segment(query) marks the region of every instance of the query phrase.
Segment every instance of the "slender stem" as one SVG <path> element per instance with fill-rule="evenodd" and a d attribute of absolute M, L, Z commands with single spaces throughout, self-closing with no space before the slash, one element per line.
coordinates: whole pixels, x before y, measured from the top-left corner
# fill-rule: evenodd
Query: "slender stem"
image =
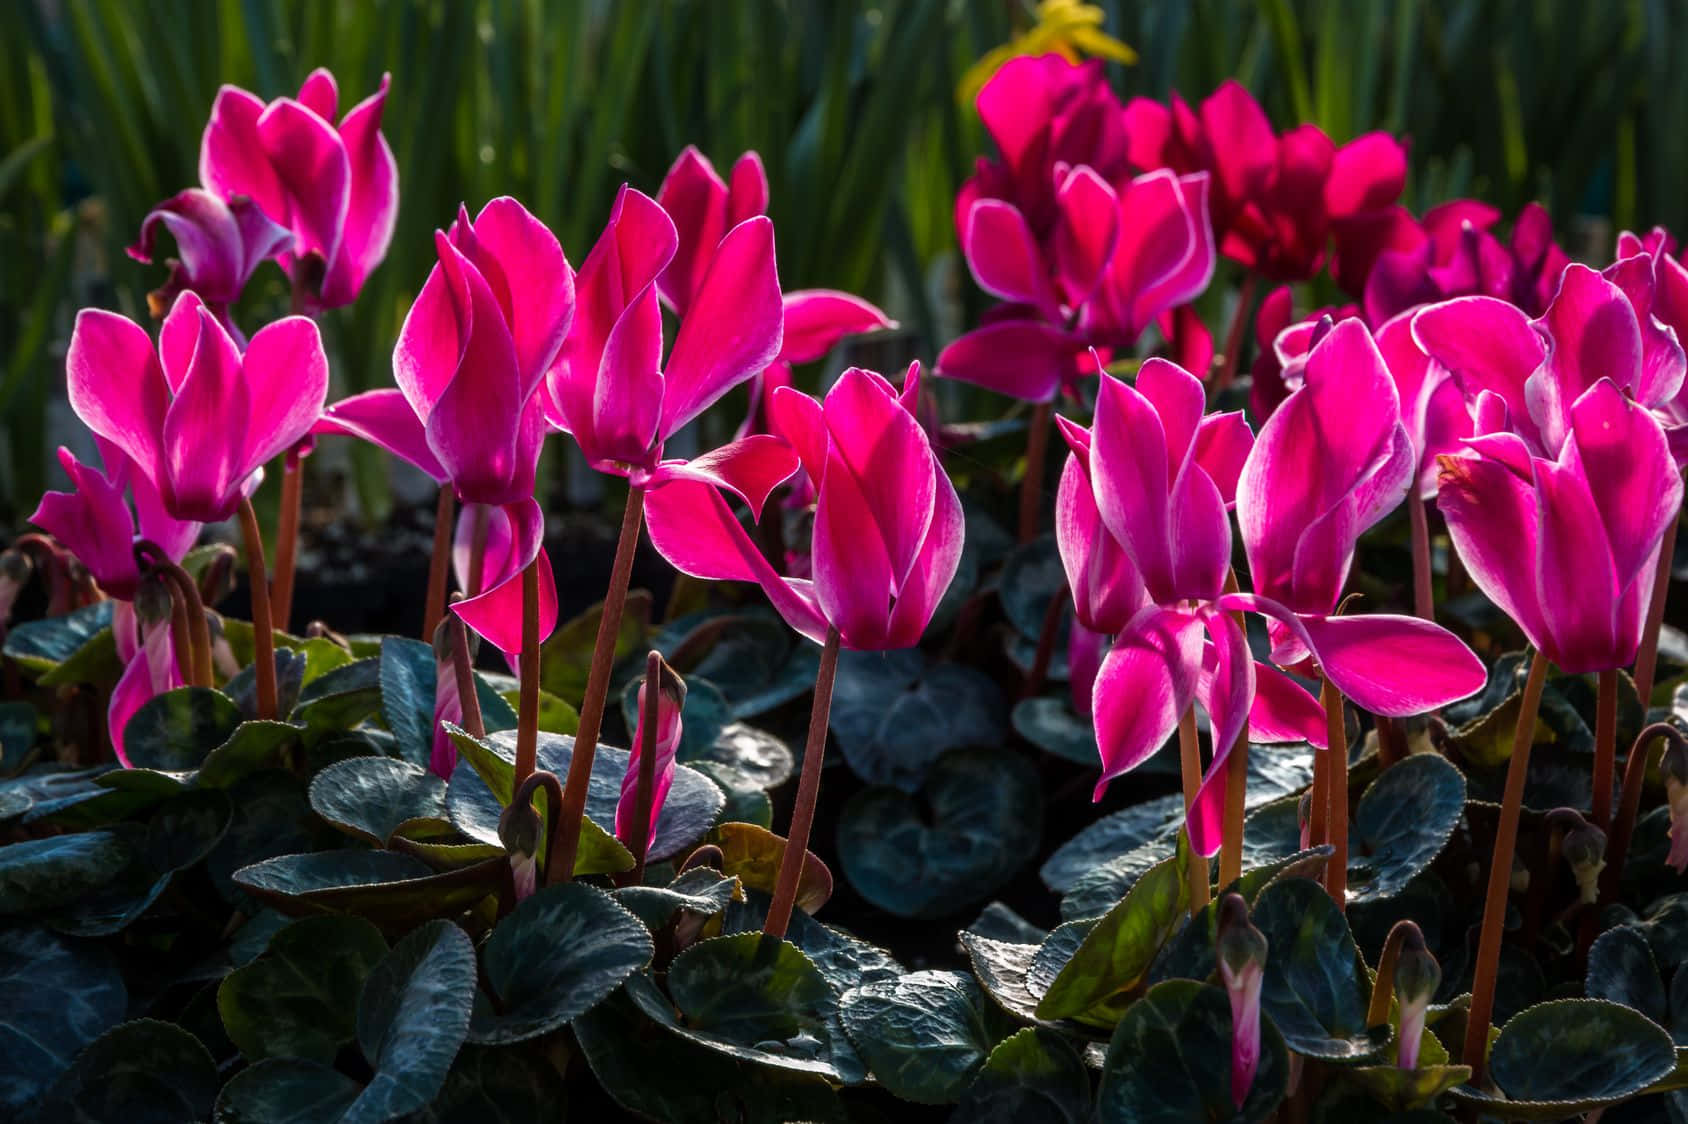
<path fill-rule="evenodd" d="M 643 882 L 649 843 L 652 799 L 655 782 L 656 760 L 656 741 L 660 692 L 661 657 L 658 651 L 648 653 L 644 684 L 644 705 L 640 720 L 641 738 L 639 748 L 640 758 L 635 790 L 633 836 L 631 849 L 635 859 L 635 865 L 629 877 L 629 884 L 637 885 Z"/>
<path fill-rule="evenodd" d="M 1348 855 L 1348 753 L 1343 696 L 1327 677 L 1321 686 L 1321 701 L 1326 713 L 1328 755 L 1326 828 L 1328 841 L 1333 849 L 1327 864 L 1326 889 L 1339 909 L 1344 908 L 1346 897 L 1346 871 Z"/>
<path fill-rule="evenodd" d="M 135 545 L 136 556 L 171 583 L 176 595 L 185 610 L 189 641 L 188 651 L 191 656 L 191 671 L 183 676 L 189 685 L 208 687 L 213 685 L 210 629 L 206 616 L 204 602 L 197 584 L 184 570 L 153 543 L 143 540 Z"/>
<path fill-rule="evenodd" d="M 192 685 L 194 681 L 194 671 L 193 662 L 195 654 L 187 609 L 183 598 L 173 591 L 171 602 L 172 609 L 170 623 L 172 645 L 178 672 L 184 684 Z"/>
<path fill-rule="evenodd" d="M 1061 586 L 1052 596 L 1041 625 L 1033 663 L 1022 685 L 1021 698 L 1031 698 L 1041 691 L 1046 682 L 1062 617 L 1069 600 L 1067 584 L 1063 582 Z"/>
<path fill-rule="evenodd" d="M 1388 1024 L 1390 1004 L 1394 993 L 1394 973 L 1400 950 L 1408 931 L 1405 924 L 1398 921 L 1388 934 L 1377 965 L 1366 1021 L 1369 1028 Z"/>
<path fill-rule="evenodd" d="M 1036 404 L 1031 415 L 1028 433 L 1025 464 L 1019 499 L 1019 542 L 1026 543 L 1036 538 L 1040 524 L 1044 470 L 1051 425 L 1052 403 L 1045 401 Z"/>
<path fill-rule="evenodd" d="M 1202 769 L 1194 706 L 1186 709 L 1179 721 L 1178 731 L 1182 785 L 1187 818 L 1193 807 L 1202 778 Z M 1211 896 L 1207 860 L 1192 853 L 1189 873 L 1190 889 L 1190 910 L 1192 917 L 1208 904 Z"/>
<path fill-rule="evenodd" d="M 546 818 L 546 833 L 541 854 L 547 857 L 552 853 L 555 837 L 560 821 L 559 811 L 562 800 L 562 791 L 558 778 L 548 770 L 536 770 L 520 783 L 513 795 L 510 807 L 518 808 L 524 805 L 531 806 L 533 794 L 542 787 L 547 795 Z"/>
<path fill-rule="evenodd" d="M 547 866 L 547 878 L 554 881 L 571 878 L 594 756 L 610 685 L 616 643 L 642 524 L 644 492 L 640 486 L 630 486 L 609 585 L 607 590 L 570 763 L 564 787 L 563 818 L 556 844 L 560 851 Z"/>
<path fill-rule="evenodd" d="M 464 592 L 470 598 L 482 593 L 486 550 L 489 531 L 489 509 L 487 505 L 477 503 L 471 505 L 471 544 L 466 588 Z"/>
<path fill-rule="evenodd" d="M 1313 757 L 1312 797 L 1309 803 L 1308 816 L 1308 845 L 1313 848 L 1327 842 L 1327 831 L 1328 791 L 1330 780 L 1330 758 L 1333 750 L 1340 749 L 1340 744 L 1336 747 L 1329 747 L 1324 751 L 1315 750 Z"/>
<path fill-rule="evenodd" d="M 1223 831 L 1218 883 L 1221 887 L 1232 885 L 1242 874 L 1242 852 L 1245 830 L 1247 783 L 1250 748 L 1248 724 L 1246 718 L 1227 763 L 1226 799 L 1223 815 Z M 1228 593 L 1238 592 L 1239 588 L 1234 567 L 1228 570 L 1224 589 Z M 1237 625 L 1246 637 L 1246 621 L 1243 613 L 1239 611 L 1233 615 Z"/>
<path fill-rule="evenodd" d="M 794 908 L 817 802 L 840 642 L 840 632 L 835 627 L 828 630 L 817 675 L 810 721 L 792 819 L 781 860 L 772 900 L 763 929 L 766 934 L 783 940 Z"/>
<path fill-rule="evenodd" d="M 424 610 L 423 643 L 431 643 L 446 607 L 446 591 L 452 541 L 455 496 L 449 484 L 440 487 L 434 529 L 434 535 Z"/>
<path fill-rule="evenodd" d="M 1615 898 L 1637 817 L 1646 773 L 1654 754 L 1652 745 L 1657 738 L 1660 747 L 1666 747 L 1672 739 L 1681 739 L 1682 733 L 1670 722 L 1650 724 L 1642 730 L 1631 749 L 1626 765 L 1618 813 L 1612 829 L 1608 834 L 1607 865 L 1603 872 L 1600 899 L 1603 904 Z"/>
<path fill-rule="evenodd" d="M 1604 832 L 1610 827 L 1615 768 L 1618 691 L 1618 673 L 1615 668 L 1599 672 L 1596 719 L 1594 772 L 1593 777 L 1593 822 Z"/>
<path fill-rule="evenodd" d="M 1373 715 L 1378 738 L 1378 754 L 1380 766 L 1385 769 L 1399 762 L 1407 756 L 1407 749 L 1404 729 L 1397 719 L 1384 715 Z"/>
<path fill-rule="evenodd" d="M 275 566 L 270 588 L 270 596 L 276 625 L 285 632 L 290 623 L 302 499 L 302 460 L 291 453 L 285 459 L 281 485 Z"/>
<path fill-rule="evenodd" d="M 257 719 L 272 720 L 277 717 L 278 699 L 274 650 L 274 636 L 263 543 L 256 514 L 249 499 L 243 498 L 240 503 L 239 512 L 245 543 L 252 608 L 254 644 L 254 661 L 257 702 Z"/>
<path fill-rule="evenodd" d="M 1655 679 L 1658 644 L 1668 597 L 1674 548 L 1682 513 L 1680 506 L 1661 542 L 1649 608 L 1641 643 L 1634 667 L 1634 679 L 1643 709 L 1648 707 Z"/>
<path fill-rule="evenodd" d="M 1411 547 L 1414 589 L 1414 613 L 1424 620 L 1434 620 L 1434 601 L 1432 563 L 1427 511 L 1415 481 L 1407 496 L 1407 503 L 1410 519 Z"/>
<path fill-rule="evenodd" d="M 1227 336 L 1224 354 L 1217 384 L 1220 389 L 1228 387 L 1235 379 L 1240 356 L 1243 336 L 1250 318 L 1258 276 L 1250 272 L 1244 276 Z"/>
<path fill-rule="evenodd" d="M 519 699 L 516 747 L 513 777 L 515 783 L 521 784 L 536 768 L 540 680 L 539 601 L 539 561 L 537 557 L 524 569 L 522 577 L 522 647 L 519 657 Z"/>
<path fill-rule="evenodd" d="M 1521 702 L 1489 872 L 1487 891 L 1462 1057 L 1473 1070 L 1472 1085 L 1481 1088 L 1486 1074 L 1488 1035 L 1494 1003 L 1499 956 L 1525 784 L 1539 706 L 1549 661 L 1539 650 L 1533 656 Z"/>
<path fill-rule="evenodd" d="M 452 614 L 450 626 L 453 666 L 462 713 L 462 729 L 477 738 L 484 738 L 486 733 L 473 671 L 472 660 L 469 649 L 468 630 L 462 619 Z"/>

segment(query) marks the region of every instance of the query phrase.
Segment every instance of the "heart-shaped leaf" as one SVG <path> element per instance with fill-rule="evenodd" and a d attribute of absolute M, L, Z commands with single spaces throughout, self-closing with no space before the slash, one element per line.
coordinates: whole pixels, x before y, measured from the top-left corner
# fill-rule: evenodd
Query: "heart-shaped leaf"
<path fill-rule="evenodd" d="M 962 1097 L 954 1119 L 978 1124 L 1086 1124 L 1091 1115 L 1091 1078 L 1082 1058 L 1064 1036 L 1040 1027 L 1026 1027 L 1005 1039 L 995 1047 Z"/>
<path fill-rule="evenodd" d="M 123 834 L 103 830 L 25 840 L 0 847 L 0 916 L 40 912 L 68 904 L 113 880 L 127 867 L 135 852 Z"/>
<path fill-rule="evenodd" d="M 36 1101 L 83 1047 L 124 1017 L 127 988 L 108 950 L 93 944 L 71 942 L 40 929 L 20 927 L 0 930 L 0 1009 L 7 1013 L 0 1021 L 0 1109 L 17 1114 Z"/>
<path fill-rule="evenodd" d="M 356 1037 L 355 1012 L 346 997 L 360 993 L 369 974 L 389 949 L 379 930 L 367 920 L 346 916 L 323 916 L 294 921 L 275 933 L 262 956 L 228 974 L 217 989 L 217 1006 L 230 1039 L 250 1061 L 270 1057 L 297 1057 L 331 1064 L 340 1048 Z"/>
<path fill-rule="evenodd" d="M 137 767 L 173 771 L 184 771 L 198 768 L 212 750 L 228 741 L 243 720 L 237 704 L 221 691 L 203 687 L 183 687 L 156 695 L 141 705 L 124 728 L 124 744 L 131 764 Z"/>
<path fill-rule="evenodd" d="M 712 868 L 699 866 L 683 871 L 666 887 L 650 885 L 628 886 L 613 891 L 616 901 L 639 918 L 652 933 L 660 931 L 679 913 L 686 912 L 702 917 L 714 917 L 744 896 L 741 882 L 735 877 L 723 877 Z"/>
<path fill-rule="evenodd" d="M 1466 791 L 1463 774 L 1445 758 L 1435 753 L 1414 754 L 1383 771 L 1361 796 L 1351 820 L 1349 858 L 1349 900 L 1363 902 L 1383 899 L 1401 892 L 1412 878 L 1427 867 L 1442 850 L 1464 810 Z"/>
<path fill-rule="evenodd" d="M 559 1107 L 566 1102 L 566 1090 L 556 1068 L 545 1060 L 530 1053 L 466 1044 L 459 1052 L 440 1092 L 428 1106 L 407 1119 L 415 1124 L 530 1124 L 559 1112 Z"/>
<path fill-rule="evenodd" d="M 1055 850 L 1040 869 L 1040 876 L 1048 888 L 1058 893 L 1067 894 L 1079 880 L 1106 862 L 1134 851 L 1151 841 L 1164 840 L 1169 844 L 1166 854 L 1171 854 L 1170 843 L 1183 821 L 1184 803 L 1182 796 L 1174 794 L 1141 802 L 1096 820 Z M 1140 869 L 1132 876 L 1133 880 L 1142 873 Z"/>
<path fill-rule="evenodd" d="M 391 758 L 355 757 L 326 767 L 313 778 L 308 791 L 312 809 L 330 823 L 351 835 L 379 847 L 384 846 L 398 827 L 411 819 L 444 817 L 446 809 L 446 783 L 422 766 Z"/>
<path fill-rule="evenodd" d="M 1337 1062 L 1356 1061 L 1375 1053 L 1389 1041 L 1387 1028 L 1366 1028 L 1370 984 L 1344 916 L 1319 883 L 1305 879 L 1290 879 L 1268 886 L 1255 903 L 1250 918 L 1268 944 L 1261 1003 L 1292 1050 L 1308 1056 Z"/>
<path fill-rule="evenodd" d="M 1186 1124 L 1191 1121 L 1264 1121 L 1285 1097 L 1290 1062 L 1284 1041 L 1268 1018 L 1260 1022 L 1260 1063 L 1240 1111 L 1231 1097 L 1232 1018 L 1228 998 L 1220 988 L 1187 980 L 1171 980 L 1154 986 L 1124 1014 L 1108 1046 L 1097 1104 L 1098 1119 L 1104 1124 Z"/>
<path fill-rule="evenodd" d="M 830 927 L 800 911 L 794 911 L 790 919 L 786 940 L 801 950 L 840 994 L 856 986 L 898 978 L 906 971 L 890 953 L 846 932 Z M 722 918 L 722 934 L 760 932 L 766 919 L 770 896 L 754 890 L 745 890 L 742 901 L 734 901 L 727 906 Z"/>
<path fill-rule="evenodd" d="M 478 993 L 469 1040 L 493 1046 L 519 1042 L 556 1030 L 587 1011 L 617 989 L 628 976 L 648 965 L 655 951 L 651 936 L 641 921 L 604 892 L 583 884 L 569 883 L 545 887 L 526 899 L 494 929 L 483 949 L 484 990 Z"/>
<path fill-rule="evenodd" d="M 302 687 L 291 715 L 293 721 L 303 723 L 313 729 L 349 729 L 377 712 L 381 705 L 381 662 L 378 657 L 351 662 L 329 671 Z"/>
<path fill-rule="evenodd" d="M 203 787 L 226 788 L 247 775 L 273 764 L 278 750 L 301 733 L 305 727 L 289 723 L 260 720 L 248 720 L 240 724 L 222 744 L 212 749 L 200 764 L 194 783 Z"/>
<path fill-rule="evenodd" d="M 334 836 L 310 810 L 304 782 L 290 772 L 274 769 L 253 773 L 227 789 L 235 810 L 226 833 L 207 861 L 207 868 L 219 890 L 233 902 L 243 894 L 232 882 L 236 870 L 283 854 L 305 851 Z"/>
<path fill-rule="evenodd" d="M 843 1025 L 853 1044 L 881 1084 L 899 1098 L 923 1104 L 954 1103 L 983 1064 L 1005 1027 L 970 975 L 945 971 L 919 971 L 895 980 L 867 984 L 845 992 L 839 999 Z"/>
<path fill-rule="evenodd" d="M 769 894 L 773 893 L 787 844 L 784 838 L 756 825 L 741 823 L 723 823 L 710 833 L 709 840 L 721 849 L 723 860 L 720 868 L 724 874 L 738 877 L 745 886 Z M 809 914 L 815 913 L 832 896 L 833 882 L 831 873 L 822 860 L 811 852 L 806 852 L 798 881 L 796 905 Z"/>
<path fill-rule="evenodd" d="M 432 645 L 405 637 L 387 636 L 382 639 L 378 661 L 379 704 L 382 719 L 398 741 L 402 759 L 419 765 L 427 765 L 431 756 L 436 688 L 436 661 Z"/>
<path fill-rule="evenodd" d="M 957 911 L 994 893 L 1031 857 L 1041 833 L 1042 801 L 1037 772 L 1022 755 L 999 749 L 970 749 L 947 752 L 933 767 L 924 789 L 926 811 L 906 794 L 894 788 L 874 787 L 857 792 L 844 807 L 837 833 L 844 871 L 852 886 L 873 904 L 903 918 L 932 918 Z"/>
<path fill-rule="evenodd" d="M 272 1057 L 256 1062 L 237 1073 L 218 1093 L 213 1118 L 214 1124 L 318 1124 L 323 1121 L 340 1121 L 363 1090 L 359 1083 L 322 1062 L 292 1057 Z"/>
<path fill-rule="evenodd" d="M 220 1084 L 216 1066 L 200 1040 L 177 1025 L 152 1019 L 139 1019 L 114 1026 L 85 1047 L 36 1106 L 34 1118 L 44 1121 L 182 1121 L 203 1119 L 210 1113 Z"/>
<path fill-rule="evenodd" d="M 1666 989 L 1649 945 L 1643 933 L 1635 926 L 1624 925 L 1608 930 L 1595 941 L 1589 951 L 1584 990 L 1587 998 L 1608 1000 L 1632 1008 L 1661 1026 L 1670 1026 Z"/>
<path fill-rule="evenodd" d="M 328 912 L 353 912 L 382 924 L 396 925 L 459 912 L 497 890 L 506 860 L 497 857 L 464 869 L 437 874 L 417 858 L 390 851 L 339 850 L 280 856 L 243 868 L 234 874 L 234 884 L 286 913 L 301 915 Z"/>
<path fill-rule="evenodd" d="M 826 1014 L 837 1005 L 837 997 L 815 965 L 795 945 L 757 933 L 744 933 L 707 940 L 685 950 L 669 965 L 668 988 L 689 1029 L 747 1047 L 765 1043 L 788 1044 L 806 1038 L 817 1040 L 824 1038 Z"/>
<path fill-rule="evenodd" d="M 1014 548 L 1004 563 L 998 587 L 1004 611 L 1015 631 L 1023 637 L 1035 640 L 1041 632 L 1050 602 L 1058 596 L 1065 597 L 1066 577 L 1054 536 L 1046 534 Z"/>
<path fill-rule="evenodd" d="M 4 655 L 14 660 L 29 674 L 40 675 L 72 657 L 103 630 L 110 630 L 114 603 L 103 600 L 60 616 L 43 618 L 14 625 L 6 634 L 3 649 Z"/>
<path fill-rule="evenodd" d="M 683 748 L 678 759 L 699 768 L 708 765 L 731 772 L 735 779 L 735 787 L 768 790 L 783 784 L 792 774 L 794 763 L 792 752 L 785 742 L 765 731 L 735 721 L 723 728 L 715 740 L 700 752 L 689 754 Z M 719 775 L 711 769 L 711 776 Z"/>
<path fill-rule="evenodd" d="M 356 1022 L 357 1039 L 375 1074 L 345 1115 L 344 1121 L 385 1121 L 426 1106 L 439 1092 L 469 1028 L 476 983 L 476 958 L 469 936 L 448 921 L 436 920 L 417 928 L 397 944 L 367 976 L 358 1004 Z"/>
<path fill-rule="evenodd" d="M 1007 730 L 1006 704 L 995 682 L 976 669 L 953 663 L 930 664 L 919 648 L 897 652 L 846 652 L 841 655 L 832 704 L 830 726 L 853 772 L 868 782 L 915 792 L 941 753 L 954 748 L 1001 745 Z"/>

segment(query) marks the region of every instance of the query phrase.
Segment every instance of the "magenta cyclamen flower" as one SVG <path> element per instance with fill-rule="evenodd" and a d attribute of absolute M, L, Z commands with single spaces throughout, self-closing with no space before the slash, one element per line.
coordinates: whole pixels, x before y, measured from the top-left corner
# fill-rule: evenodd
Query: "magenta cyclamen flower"
<path fill-rule="evenodd" d="M 605 231 L 581 267 L 578 279 L 578 311 L 572 332 L 546 379 L 545 409 L 552 424 L 572 435 L 593 468 L 628 476 L 636 484 L 646 484 L 660 462 L 664 441 L 734 387 L 766 367 L 780 351 L 783 320 L 771 222 L 761 215 L 748 218 L 727 232 L 708 258 L 702 279 L 686 298 L 686 313 L 666 363 L 657 282 L 675 259 L 680 240 L 674 223 L 656 201 L 623 185 Z"/>
<path fill-rule="evenodd" d="M 162 317 L 180 292 L 193 290 L 233 333 L 228 310 L 260 263 L 286 248 L 293 234 L 272 220 L 248 197 L 238 195 L 226 201 L 219 195 L 192 187 L 157 205 L 144 219 L 137 242 L 126 250 L 134 260 L 149 264 L 154 258 L 158 226 L 163 226 L 175 240 L 178 257 L 170 259 L 170 275 L 163 286 L 149 294 L 149 307 L 155 316 Z"/>
<path fill-rule="evenodd" d="M 90 308 L 78 314 L 67 358 L 67 386 L 70 403 L 84 423 L 127 455 L 160 492 L 164 509 L 175 519 L 214 523 L 232 517 L 244 495 L 257 485 L 260 466 L 304 439 L 322 409 L 328 381 L 327 361 L 316 325 L 305 317 L 286 317 L 255 333 L 244 353 L 196 294 L 185 292 L 163 321 L 157 351 L 142 327 L 119 315 Z"/>
<path fill-rule="evenodd" d="M 1544 457 L 1521 436 L 1487 425 L 1505 417 L 1488 393 L 1478 411 L 1482 430 L 1463 454 L 1444 457 L 1438 502 L 1457 550 L 1479 588 L 1519 624 L 1531 643 L 1568 674 L 1579 674 L 1627 666 L 1636 656 L 1662 538 L 1682 500 L 1683 487 L 1659 423 L 1607 378 L 1600 378 L 1571 404 L 1568 429 L 1555 457 Z"/>
<path fill-rule="evenodd" d="M 1392 244 L 1379 251 L 1364 282 L 1363 300 L 1367 321 L 1376 326 L 1409 308 L 1466 295 L 1483 295 L 1507 300 L 1534 316 L 1547 307 L 1569 258 L 1553 240 L 1550 217 L 1539 204 L 1529 204 L 1520 213 L 1505 245 L 1491 231 L 1501 212 L 1476 200 L 1462 199 L 1438 205 L 1416 221 L 1410 219 L 1392 232 Z"/>
<path fill-rule="evenodd" d="M 226 84 L 219 91 L 201 142 L 200 178 L 206 189 L 234 206 L 239 197 L 249 197 L 263 213 L 292 231 L 292 244 L 279 258 L 298 292 L 314 307 L 331 308 L 350 303 L 386 252 L 393 233 L 398 203 L 397 165 L 379 126 L 390 79 L 384 75 L 379 90 L 352 108 L 335 124 L 339 95 L 333 75 L 320 67 L 309 75 L 296 98 L 279 98 L 267 104 L 247 91 Z"/>
<path fill-rule="evenodd" d="M 959 564 L 964 528 L 959 499 L 911 410 L 918 394 L 919 368 L 912 364 L 900 394 L 881 375 L 856 368 L 846 370 L 821 403 L 788 387 L 775 394 L 771 421 L 774 433 L 790 443 L 809 478 L 818 482 L 812 546 L 813 580 L 781 577 L 767 562 L 716 488 L 695 480 L 676 480 L 646 497 L 646 517 L 653 544 L 679 571 L 706 579 L 760 583 L 778 612 L 798 632 L 820 643 L 830 628 L 838 629 L 844 647 L 860 650 L 903 649 L 917 643 Z M 769 491 L 783 480 L 772 467 L 759 487 L 736 489 L 756 513 Z"/>
<path fill-rule="evenodd" d="M 677 752 L 683 733 L 682 712 L 686 691 L 683 681 L 663 663 L 659 679 L 656 728 L 654 732 L 655 767 L 650 799 L 649 820 L 641 833 L 637 818 L 637 788 L 644 747 L 648 683 L 642 682 L 637 693 L 637 718 L 628 765 L 622 781 L 615 819 L 615 835 L 625 844 L 632 845 L 636 837 L 653 838 L 666 797 L 672 785 Z"/>

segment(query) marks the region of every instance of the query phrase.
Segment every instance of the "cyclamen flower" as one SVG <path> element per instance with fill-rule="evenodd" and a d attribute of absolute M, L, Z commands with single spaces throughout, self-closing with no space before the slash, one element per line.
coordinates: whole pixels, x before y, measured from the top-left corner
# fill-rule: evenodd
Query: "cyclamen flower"
<path fill-rule="evenodd" d="M 1491 232 L 1501 212 L 1476 200 L 1462 199 L 1442 204 L 1425 213 L 1422 220 L 1408 220 L 1393 232 L 1394 244 L 1380 250 L 1364 279 L 1363 304 L 1368 322 L 1376 326 L 1415 306 L 1467 295 L 1483 295 L 1509 301 L 1531 315 L 1539 315 L 1551 300 L 1569 257 L 1552 239 L 1551 221 L 1545 209 L 1532 202 L 1521 211 L 1505 245 Z"/>
<path fill-rule="evenodd" d="M 637 820 L 637 787 L 644 749 L 647 694 L 647 683 L 641 682 L 637 695 L 637 719 L 627 768 L 622 781 L 615 819 L 615 835 L 625 844 L 632 845 L 636 837 L 653 838 L 666 797 L 672 785 L 677 752 L 683 733 L 682 710 L 686 694 L 685 682 L 663 662 L 659 676 L 656 729 L 653 734 L 656 760 L 650 797 L 649 820 L 641 833 Z"/>
<path fill-rule="evenodd" d="M 164 511 L 177 520 L 213 522 L 232 518 L 242 498 L 259 484 L 261 466 L 305 438 L 321 411 L 327 387 L 328 365 L 316 324 L 304 317 L 288 317 L 266 326 L 253 336 L 243 355 L 225 328 L 194 292 L 183 292 L 163 322 L 156 351 L 144 330 L 125 316 L 88 308 L 78 314 L 66 362 L 68 398 L 80 420 L 123 452 L 159 491 Z"/>
<path fill-rule="evenodd" d="M 775 394 L 770 428 L 796 451 L 794 459 L 818 486 L 812 544 L 813 580 L 782 577 L 769 565 L 717 489 L 732 483 L 726 474 L 713 487 L 698 480 L 674 480 L 646 497 L 646 520 L 654 546 L 680 571 L 702 579 L 758 582 L 787 623 L 802 635 L 822 643 L 830 627 L 838 630 L 844 647 L 860 650 L 899 649 L 917 644 L 959 564 L 964 528 L 959 499 L 911 410 L 918 394 L 919 367 L 911 365 L 900 394 L 880 375 L 857 368 L 846 370 L 821 403 L 788 387 Z M 758 487 L 735 489 L 756 514 L 768 492 L 781 481 L 770 450 L 769 469 Z"/>
<path fill-rule="evenodd" d="M 230 332 L 242 340 L 229 317 L 229 310 L 260 263 L 283 250 L 292 241 L 291 231 L 273 221 L 249 198 L 237 195 L 227 201 L 208 191 L 192 187 L 155 206 L 144 219 L 137 242 L 126 249 L 130 257 L 145 264 L 153 260 L 159 226 L 166 228 L 175 240 L 178 257 L 169 260 L 170 274 L 164 285 L 148 294 L 149 309 L 155 317 L 163 317 L 181 291 L 194 291 Z"/>
<path fill-rule="evenodd" d="M 1247 903 L 1240 894 L 1228 893 L 1219 901 L 1217 921 L 1216 950 L 1217 970 L 1230 1002 L 1232 1018 L 1232 1046 L 1231 1091 L 1233 1103 L 1239 1111 L 1246 1101 L 1258 1069 L 1260 1054 L 1260 1004 L 1264 978 L 1264 964 L 1270 951 L 1266 937 L 1249 921 Z"/>
<path fill-rule="evenodd" d="M 267 104 L 251 93 L 227 84 L 219 90 L 200 147 L 200 179 L 206 190 L 234 205 L 239 197 L 249 198 L 263 213 L 292 232 L 292 243 L 278 259 L 310 306 L 331 309 L 352 302 L 368 276 L 384 257 L 394 231 L 398 202 L 397 165 L 379 126 L 390 80 L 384 75 L 378 90 L 334 123 L 340 97 L 333 75 L 320 67 L 308 76 L 296 98 L 279 98 Z"/>
<path fill-rule="evenodd" d="M 1167 106 L 1146 98 L 1132 99 L 1125 110 L 1132 165 L 1146 170 L 1169 168 L 1181 174 L 1205 171 L 1212 173 L 1211 214 L 1220 253 L 1272 280 L 1295 281 L 1312 277 L 1324 263 L 1332 236 L 1337 240 L 1340 272 L 1364 278 L 1376 224 L 1389 221 L 1405 182 L 1405 150 L 1385 133 L 1366 134 L 1339 148 L 1316 126 L 1304 124 L 1279 135 L 1251 94 L 1236 81 L 1226 81 L 1195 110 L 1175 94 Z"/>

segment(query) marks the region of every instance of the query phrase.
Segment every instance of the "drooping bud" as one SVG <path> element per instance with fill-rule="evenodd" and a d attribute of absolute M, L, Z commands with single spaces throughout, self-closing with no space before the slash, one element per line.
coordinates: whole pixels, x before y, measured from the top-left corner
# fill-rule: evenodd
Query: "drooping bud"
<path fill-rule="evenodd" d="M 521 901 L 534 892 L 538 874 L 536 854 L 539 848 L 543 821 L 528 799 L 520 799 L 512 802 L 500 817 L 499 838 L 509 853 L 515 885 L 516 900 Z"/>
<path fill-rule="evenodd" d="M 1660 770 L 1665 782 L 1670 816 L 1668 864 L 1680 874 L 1688 867 L 1688 742 L 1678 738 L 1670 740 L 1660 762 Z"/>
<path fill-rule="evenodd" d="M 1586 824 L 1566 833 L 1562 846 L 1562 853 L 1569 864 L 1577 883 L 1581 902 L 1586 905 L 1593 905 L 1597 901 L 1600 875 L 1605 866 L 1606 833 L 1593 824 Z"/>
<path fill-rule="evenodd" d="M 1393 985 L 1400 1012 L 1400 1031 L 1398 1049 L 1398 1066 L 1403 1069 L 1417 1069 L 1419 1050 L 1424 1031 L 1428 1006 L 1441 982 L 1441 970 L 1436 958 L 1426 947 L 1422 933 L 1415 923 L 1404 919 L 1396 924 L 1401 933 L 1393 975 Z"/>
<path fill-rule="evenodd" d="M 638 718 L 627 768 L 623 778 L 616 814 L 615 831 L 618 839 L 633 848 L 636 837 L 647 842 L 653 836 L 674 775 L 675 761 L 683 730 L 681 714 L 686 695 L 685 682 L 656 651 L 651 651 L 648 661 L 646 681 L 640 685 L 637 698 Z M 655 752 L 654 768 L 650 778 L 648 821 L 639 825 L 639 775 L 646 752 Z M 657 687 L 654 728 L 649 725 L 647 716 L 652 669 Z"/>
<path fill-rule="evenodd" d="M 1254 1081 L 1260 1058 L 1260 1000 L 1263 981 L 1263 968 L 1268 952 L 1267 938 L 1249 921 L 1247 902 L 1237 893 L 1227 893 L 1218 902 L 1217 959 L 1219 974 L 1229 997 L 1233 1021 L 1231 1090 L 1234 1104 L 1240 1110 Z"/>
<path fill-rule="evenodd" d="M 158 625 L 168 626 L 175 610 L 175 599 L 171 583 L 159 573 L 148 573 L 137 586 L 134 602 L 136 616 L 144 631 Z"/>

